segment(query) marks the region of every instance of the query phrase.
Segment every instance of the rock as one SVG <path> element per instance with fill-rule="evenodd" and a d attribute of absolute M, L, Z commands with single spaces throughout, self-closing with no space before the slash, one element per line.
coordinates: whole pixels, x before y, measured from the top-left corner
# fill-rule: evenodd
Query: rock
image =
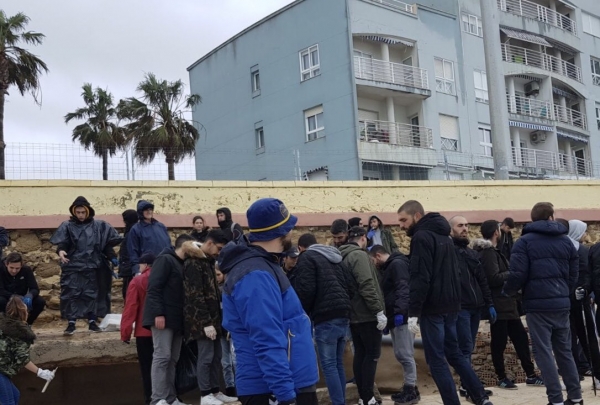
<path fill-rule="evenodd" d="M 38 285 L 40 289 L 47 290 L 52 290 L 54 285 L 59 285 L 60 281 L 60 277 L 59 275 L 56 275 L 45 278 L 44 278 L 38 281 Z"/>
<path fill-rule="evenodd" d="M 38 237 L 33 233 L 22 233 L 19 238 L 15 241 L 17 250 L 21 252 L 30 252 L 41 249 L 41 243 Z"/>
<path fill-rule="evenodd" d="M 37 276 L 43 279 L 48 277 L 55 276 L 60 274 L 60 267 L 58 263 L 53 261 L 46 262 L 40 262 L 34 269 L 36 276 Z"/>
<path fill-rule="evenodd" d="M 60 298 L 57 296 L 53 296 L 48 300 L 47 300 L 46 304 L 49 309 L 58 310 L 60 309 Z"/>
<path fill-rule="evenodd" d="M 36 321 L 35 325 L 47 323 L 51 322 L 61 317 L 59 311 L 51 310 L 47 308 L 39 315 L 39 316 Z"/>

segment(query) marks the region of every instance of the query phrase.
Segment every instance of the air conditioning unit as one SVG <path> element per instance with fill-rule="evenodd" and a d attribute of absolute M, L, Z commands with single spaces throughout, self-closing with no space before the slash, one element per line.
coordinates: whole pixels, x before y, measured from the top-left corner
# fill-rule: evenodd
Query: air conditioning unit
<path fill-rule="evenodd" d="M 526 96 L 536 96 L 539 94 L 540 88 L 539 83 L 534 81 L 525 84 L 524 88 L 525 90 Z"/>
<path fill-rule="evenodd" d="M 545 132 L 541 131 L 535 131 L 530 134 L 530 139 L 533 144 L 537 144 L 546 142 L 546 138 L 547 134 Z"/>

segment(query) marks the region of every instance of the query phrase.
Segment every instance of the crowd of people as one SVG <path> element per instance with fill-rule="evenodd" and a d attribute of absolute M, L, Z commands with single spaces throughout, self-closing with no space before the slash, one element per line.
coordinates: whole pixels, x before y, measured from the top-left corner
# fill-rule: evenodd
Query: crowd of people
<path fill-rule="evenodd" d="M 414 353 L 415 335 L 420 334 L 429 370 L 444 404 L 460 404 L 460 396 L 477 405 L 491 405 L 490 396 L 474 370 L 471 361 L 481 321 L 490 322 L 492 360 L 499 389 L 518 389 L 505 370 L 504 352 L 510 337 L 529 386 L 545 387 L 550 405 L 583 404 L 580 381 L 590 375 L 595 385 L 600 377 L 600 354 L 594 298 L 600 295 L 600 245 L 585 246 L 587 226 L 583 221 L 556 219 L 552 203 L 536 203 L 520 238 L 514 241 L 515 222 L 510 218 L 482 222 L 479 239 L 469 240 L 469 221 L 462 215 L 447 219 L 435 212 L 426 213 L 419 201 L 406 201 L 397 211 L 399 226 L 411 238 L 409 255 L 400 252 L 393 235 L 378 216 L 371 216 L 364 227 L 361 217 L 335 220 L 330 227 L 332 245 L 319 244 L 313 233 L 302 234 L 294 247 L 291 234 L 297 220 L 279 199 L 265 198 L 254 202 L 247 211 L 248 234 L 233 219 L 229 208 L 217 209 L 218 229 L 210 229 L 202 216 L 193 217 L 191 233 L 178 236 L 173 246 L 166 227 L 154 218 L 154 205 L 141 199 L 136 208 L 122 213 L 125 231 L 122 237 L 109 223 L 95 219 L 95 212 L 85 197 L 78 197 L 69 208 L 70 219 L 61 224 L 50 240 L 56 247 L 61 266 L 60 312 L 67 322 L 66 337 L 76 333 L 76 320 L 85 319 L 90 332 L 99 332 L 98 320 L 110 312 L 112 277 L 122 278 L 125 305 L 121 321 L 121 340 L 129 344 L 134 335 L 146 405 L 182 405 L 176 386 L 176 369 L 182 348 L 193 344 L 197 358 L 195 374 L 203 405 L 221 405 L 239 400 L 244 405 L 316 405 L 319 364 L 333 405 L 345 405 L 347 381 L 356 383 L 360 405 L 379 405 L 373 388 L 384 334 L 391 337 L 394 355 L 404 371 L 400 390 L 390 396 L 396 405 L 417 404 L 421 399 Z M 30 327 L 45 308 L 33 272 L 14 251 L 3 258 L 0 274 L 0 332 L 0 404 L 18 404 L 19 392 L 9 380 L 22 366 L 48 381 L 55 377 L 52 371 L 40 369 L 29 361 L 29 348 L 35 337 Z M 346 376 L 343 360 L 348 340 L 352 343 L 353 377 Z M 530 335 L 540 375 L 536 371 L 529 346 Z M 461 383 L 456 387 L 449 365 L 457 372 Z M 221 392 L 221 378 L 225 381 L 225 392 Z M 529 336 L 521 318 L 525 315 Z"/>

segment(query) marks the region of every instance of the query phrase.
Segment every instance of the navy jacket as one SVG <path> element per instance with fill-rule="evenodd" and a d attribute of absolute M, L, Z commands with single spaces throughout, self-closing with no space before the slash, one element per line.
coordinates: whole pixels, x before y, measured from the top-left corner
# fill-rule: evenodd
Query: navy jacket
<path fill-rule="evenodd" d="M 523 308 L 526 313 L 568 311 L 571 305 L 569 297 L 577 286 L 579 262 L 578 253 L 570 239 L 566 236 L 567 228 L 563 225 L 553 221 L 543 220 L 531 223 L 525 226 L 522 237 L 515 243 L 511 253 L 509 277 L 504 286 L 503 293 L 512 296 L 516 294 L 519 290 L 523 290 Z"/>
<path fill-rule="evenodd" d="M 246 238 L 242 237 L 224 247 L 219 256 L 219 267 L 226 276 L 223 292 L 223 325 L 230 333 L 235 343 L 237 365 L 236 386 L 239 395 L 249 395 L 273 393 L 280 403 L 294 400 L 299 390 L 316 384 L 318 380 L 317 360 L 312 338 L 312 328 L 310 320 L 304 311 L 299 299 L 285 274 L 278 264 L 278 257 L 257 246 L 250 245 Z"/>
<path fill-rule="evenodd" d="M 137 205 L 137 210 L 140 221 L 133 226 L 127 237 L 127 249 L 132 270 L 132 274 L 139 274 L 139 259 L 145 253 L 150 252 L 157 256 L 164 250 L 172 247 L 171 239 L 164 224 L 161 223 L 154 219 L 149 223 L 145 222 L 143 216 L 143 211 L 153 205 L 147 201 L 141 199 Z"/>

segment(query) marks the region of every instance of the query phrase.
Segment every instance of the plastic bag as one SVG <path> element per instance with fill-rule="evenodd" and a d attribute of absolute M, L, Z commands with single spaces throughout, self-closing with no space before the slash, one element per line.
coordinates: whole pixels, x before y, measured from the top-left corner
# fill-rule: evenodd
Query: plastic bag
<path fill-rule="evenodd" d="M 121 319 L 122 315 L 120 314 L 107 314 L 103 319 L 99 326 L 99 328 L 103 331 L 107 332 L 111 332 L 120 330 Z"/>
<path fill-rule="evenodd" d="M 196 372 L 197 368 L 197 342 L 194 340 L 189 343 L 183 343 L 180 356 L 176 368 L 176 373 L 175 384 L 177 395 L 182 395 L 195 389 L 198 387 L 197 376 Z"/>

